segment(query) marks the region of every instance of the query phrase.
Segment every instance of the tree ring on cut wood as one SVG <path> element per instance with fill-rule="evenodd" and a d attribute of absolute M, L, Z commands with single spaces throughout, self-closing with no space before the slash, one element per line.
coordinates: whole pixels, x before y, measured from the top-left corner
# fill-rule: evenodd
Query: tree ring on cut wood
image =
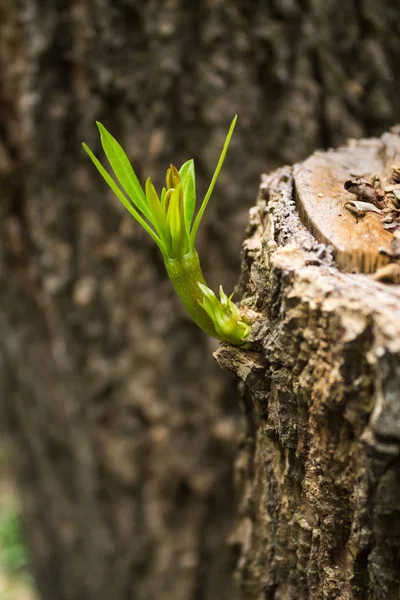
<path fill-rule="evenodd" d="M 339 269 L 346 272 L 374 273 L 378 269 L 388 264 L 389 258 L 380 252 L 380 248 L 389 248 L 393 238 L 392 233 L 383 227 L 382 217 L 376 209 L 366 212 L 362 218 L 357 218 L 356 211 L 349 211 L 347 205 L 356 199 L 344 187 L 345 182 L 357 176 L 368 182 L 378 173 L 383 181 L 388 178 L 389 170 L 393 169 L 393 163 L 400 164 L 400 137 L 389 132 L 380 139 L 363 140 L 335 150 L 319 151 L 303 162 L 294 167 L 294 188 L 297 209 L 302 222 L 318 241 L 333 246 L 336 263 Z"/>

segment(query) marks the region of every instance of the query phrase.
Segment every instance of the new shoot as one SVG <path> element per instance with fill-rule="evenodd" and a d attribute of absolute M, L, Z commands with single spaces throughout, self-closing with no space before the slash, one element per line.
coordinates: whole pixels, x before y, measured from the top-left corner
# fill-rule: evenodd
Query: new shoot
<path fill-rule="evenodd" d="M 232 296 L 226 296 L 221 287 L 219 300 L 207 285 L 204 279 L 195 245 L 198 229 L 223 164 L 229 143 L 237 120 L 235 115 L 228 132 L 219 160 L 209 187 L 196 215 L 196 193 L 194 161 L 191 159 L 184 163 L 179 170 L 171 164 L 167 171 L 165 185 L 159 195 L 149 177 L 143 189 L 123 149 L 101 123 L 97 123 L 103 149 L 115 176 L 115 180 L 102 165 L 87 145 L 82 145 L 104 179 L 124 206 L 151 237 L 160 249 L 168 275 L 181 301 L 198 326 L 211 336 L 222 341 L 227 341 L 235 345 L 246 345 L 251 328 L 232 300 Z"/>

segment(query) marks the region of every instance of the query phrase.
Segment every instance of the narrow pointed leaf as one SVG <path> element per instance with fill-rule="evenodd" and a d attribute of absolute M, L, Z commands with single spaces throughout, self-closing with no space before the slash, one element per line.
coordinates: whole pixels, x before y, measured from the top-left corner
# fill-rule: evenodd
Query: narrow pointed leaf
<path fill-rule="evenodd" d="M 184 225 L 180 209 L 180 183 L 177 188 L 173 189 L 170 198 L 167 216 L 167 226 L 171 234 L 172 246 L 172 251 L 174 258 L 185 253 L 186 231 L 185 233 Z"/>
<path fill-rule="evenodd" d="M 174 165 L 170 164 L 170 166 L 167 171 L 166 176 L 166 186 L 167 190 L 172 188 L 176 188 L 178 184 L 179 182 L 180 184 L 180 178 L 179 173 L 177 169 Z"/>
<path fill-rule="evenodd" d="M 169 188 L 166 192 L 163 199 L 163 207 L 164 211 L 166 214 L 167 215 L 168 213 L 171 197 L 174 190 L 174 188 Z"/>
<path fill-rule="evenodd" d="M 151 220 L 150 213 L 147 203 L 146 197 L 143 190 L 126 154 L 120 145 L 101 123 L 96 122 L 99 130 L 103 149 L 112 168 L 123 189 L 124 189 L 131 200 L 140 211 L 144 214 L 147 219 Z"/>
<path fill-rule="evenodd" d="M 165 187 L 163 187 L 161 192 L 161 196 L 160 199 L 163 210 L 165 213 L 165 199 L 166 191 L 167 191 Z"/>
<path fill-rule="evenodd" d="M 198 228 L 211 195 L 218 177 L 224 161 L 226 154 L 233 132 L 237 120 L 237 116 L 236 114 L 230 126 L 218 163 L 209 187 L 203 201 L 195 220 L 192 230 L 191 235 L 191 246 L 194 246 L 195 241 Z"/>
<path fill-rule="evenodd" d="M 190 233 L 190 229 L 195 209 L 196 201 L 195 174 L 194 161 L 191 159 L 183 164 L 179 172 L 181 178 L 183 189 L 184 206 L 185 226 L 189 237 Z"/>
<path fill-rule="evenodd" d="M 101 175 L 124 206 L 129 212 L 133 216 L 152 238 L 158 246 L 163 254 L 166 254 L 166 249 L 163 242 L 143 218 L 136 210 L 125 196 L 118 186 L 87 145 L 83 144 L 85 150 L 98 170 Z"/>
<path fill-rule="evenodd" d="M 171 168 L 173 166 L 171 166 L 167 169 L 166 174 L 166 190 L 172 189 L 173 187 L 172 171 Z"/>
<path fill-rule="evenodd" d="M 147 201 L 152 217 L 152 222 L 157 230 L 160 237 L 163 239 L 164 237 L 166 226 L 166 218 L 159 199 L 156 191 L 152 182 L 150 178 L 148 178 L 145 185 Z"/>

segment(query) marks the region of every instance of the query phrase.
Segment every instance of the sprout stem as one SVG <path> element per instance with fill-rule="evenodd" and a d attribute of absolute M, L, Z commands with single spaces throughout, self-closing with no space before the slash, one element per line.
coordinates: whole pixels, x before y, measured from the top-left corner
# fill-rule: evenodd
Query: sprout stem
<path fill-rule="evenodd" d="M 196 250 L 194 249 L 180 258 L 174 258 L 164 257 L 166 270 L 175 290 L 184 306 L 198 326 L 202 329 L 209 335 L 217 339 L 221 340 L 216 331 L 212 321 L 204 309 L 199 303 L 203 300 L 203 295 L 198 285 L 200 283 L 206 285 L 200 264 L 199 257 Z"/>

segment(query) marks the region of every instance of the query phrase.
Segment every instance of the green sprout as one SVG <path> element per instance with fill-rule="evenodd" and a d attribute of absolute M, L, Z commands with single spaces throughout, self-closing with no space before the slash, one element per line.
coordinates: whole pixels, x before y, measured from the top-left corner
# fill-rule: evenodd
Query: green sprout
<path fill-rule="evenodd" d="M 186 161 L 179 170 L 171 164 L 167 171 L 165 184 L 159 196 L 150 178 L 146 179 L 144 191 L 123 149 L 102 124 L 97 122 L 103 149 L 119 185 L 102 165 L 87 145 L 82 145 L 104 179 L 124 206 L 146 231 L 151 237 L 160 249 L 168 275 L 181 301 L 198 326 L 212 337 L 238 345 L 246 345 L 251 328 L 232 300 L 232 296 L 227 297 L 221 287 L 219 300 L 207 286 L 204 279 L 195 245 L 198 229 L 223 164 L 236 122 L 238 116 L 235 116 L 229 130 L 216 168 L 210 184 L 199 210 L 195 216 L 196 202 L 195 169 L 193 159 Z"/>

